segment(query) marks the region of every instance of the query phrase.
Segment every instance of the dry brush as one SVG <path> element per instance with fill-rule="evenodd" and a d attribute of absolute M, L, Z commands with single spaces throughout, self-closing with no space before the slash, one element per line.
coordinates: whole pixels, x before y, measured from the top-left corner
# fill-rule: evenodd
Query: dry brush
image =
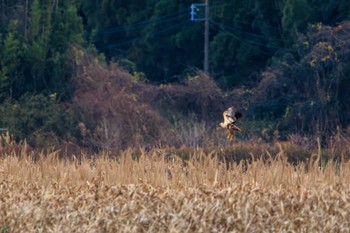
<path fill-rule="evenodd" d="M 67 159 L 59 159 L 57 153 L 32 154 L 23 150 L 16 153 L 7 152 L 0 160 L 0 232 L 258 232 L 262 231 L 275 232 L 286 231 L 308 232 L 331 231 L 349 231 L 350 185 L 350 163 L 345 161 L 339 163 L 331 162 L 321 165 L 321 153 L 315 154 L 314 159 L 293 166 L 289 162 L 281 145 L 275 157 L 268 159 L 263 158 L 226 164 L 214 153 L 205 152 L 201 149 L 195 150 L 187 160 L 180 159 L 177 155 L 161 150 L 137 153 L 131 150 L 123 152 L 116 158 L 104 155 Z"/>

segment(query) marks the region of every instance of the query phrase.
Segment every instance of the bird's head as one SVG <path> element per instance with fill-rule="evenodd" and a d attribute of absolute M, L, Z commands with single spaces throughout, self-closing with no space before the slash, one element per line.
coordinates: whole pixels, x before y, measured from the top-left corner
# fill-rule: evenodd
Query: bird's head
<path fill-rule="evenodd" d="M 242 117 L 242 113 L 238 112 L 235 112 L 235 117 L 237 120 Z"/>

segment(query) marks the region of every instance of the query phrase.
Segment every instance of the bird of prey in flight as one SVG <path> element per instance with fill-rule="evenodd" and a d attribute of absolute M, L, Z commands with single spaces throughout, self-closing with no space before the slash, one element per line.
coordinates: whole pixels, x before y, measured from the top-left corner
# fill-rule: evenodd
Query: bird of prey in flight
<path fill-rule="evenodd" d="M 235 111 L 234 107 L 230 107 L 230 108 L 223 112 L 224 122 L 221 122 L 220 125 L 222 128 L 227 129 L 228 129 L 229 133 L 227 137 L 227 140 L 228 138 L 231 142 L 233 140 L 235 135 L 235 131 L 242 132 L 242 131 L 240 128 L 235 125 L 239 118 L 240 119 L 242 117 L 242 113 Z"/>

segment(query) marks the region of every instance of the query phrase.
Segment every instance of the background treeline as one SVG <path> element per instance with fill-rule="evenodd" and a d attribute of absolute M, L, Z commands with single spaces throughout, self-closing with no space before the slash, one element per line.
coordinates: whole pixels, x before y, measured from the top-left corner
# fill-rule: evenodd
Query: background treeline
<path fill-rule="evenodd" d="M 217 135 L 216 127 L 223 109 L 233 104 L 242 109 L 247 117 L 243 127 L 248 131 L 242 138 L 259 137 L 269 139 L 286 137 L 291 134 L 329 136 L 338 133 L 349 133 L 350 113 L 350 25 L 347 21 L 350 17 L 350 2 L 346 0 L 268 0 L 210 0 L 210 78 L 198 71 L 203 64 L 203 23 L 189 21 L 189 7 L 193 1 L 119 0 L 94 1 L 86 0 L 1 0 L 0 8 L 0 127 L 6 128 L 18 139 L 26 138 L 34 146 L 58 144 L 63 140 L 72 144 L 99 149 L 125 148 L 131 145 L 155 144 L 160 145 L 202 145 L 224 143 Z"/>

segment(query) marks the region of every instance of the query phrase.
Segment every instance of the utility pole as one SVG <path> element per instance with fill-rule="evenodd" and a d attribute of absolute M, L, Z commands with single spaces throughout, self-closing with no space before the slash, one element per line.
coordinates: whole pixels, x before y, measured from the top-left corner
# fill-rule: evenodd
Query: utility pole
<path fill-rule="evenodd" d="M 26 42 L 27 40 L 27 30 L 28 14 L 28 0 L 26 0 L 25 5 L 25 15 L 24 30 L 24 38 Z"/>
<path fill-rule="evenodd" d="M 205 2 L 206 3 L 202 3 L 192 4 L 190 8 L 191 10 L 190 14 L 191 16 L 191 21 L 204 21 L 204 59 L 203 61 L 204 71 L 207 75 L 209 72 L 209 0 L 204 0 Z M 204 15 L 202 14 L 198 14 L 200 10 L 200 8 L 203 9 L 204 7 Z"/>
<path fill-rule="evenodd" d="M 209 0 L 205 0 L 205 13 L 204 34 L 204 72 L 207 74 L 209 74 Z"/>
<path fill-rule="evenodd" d="M 4 27 L 5 23 L 5 7 L 4 0 L 2 0 L 1 13 L 1 25 L 0 26 Z"/>

